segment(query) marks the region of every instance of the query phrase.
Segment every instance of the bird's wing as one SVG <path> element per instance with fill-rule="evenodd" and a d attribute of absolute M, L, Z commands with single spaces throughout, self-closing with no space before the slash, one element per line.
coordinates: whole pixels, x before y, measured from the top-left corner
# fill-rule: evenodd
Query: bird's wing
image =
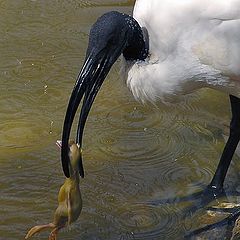
<path fill-rule="evenodd" d="M 202 12 L 199 16 L 199 20 L 196 24 L 196 30 L 191 31 L 196 35 L 192 37 L 195 38 L 192 45 L 192 49 L 194 49 L 194 52 L 198 57 L 201 62 L 205 64 L 210 65 L 216 69 L 221 71 L 223 74 L 235 77 L 236 79 L 240 78 L 240 0 L 233 0 L 225 1 L 221 0 L 219 1 L 209 1 L 208 6 Z"/>

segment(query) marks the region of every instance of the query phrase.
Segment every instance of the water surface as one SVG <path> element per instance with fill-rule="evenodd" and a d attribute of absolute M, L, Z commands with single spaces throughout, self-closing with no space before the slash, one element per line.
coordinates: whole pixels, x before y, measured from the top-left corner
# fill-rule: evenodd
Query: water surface
<path fill-rule="evenodd" d="M 168 107 L 161 104 L 158 109 L 151 106 L 144 106 L 136 102 L 119 76 L 120 62 L 116 62 L 95 101 L 86 126 L 84 141 L 84 161 L 86 177 L 81 183 L 84 205 L 81 217 L 71 228 L 60 233 L 59 239 L 122 239 L 182 239 L 186 232 L 203 224 L 197 215 L 184 219 L 182 210 L 189 204 L 185 202 L 161 204 L 157 206 L 151 205 L 149 201 L 176 198 L 198 191 L 209 183 L 214 172 L 224 144 L 223 135 L 226 131 L 230 116 L 227 95 L 210 90 L 203 90 L 189 97 L 182 103 Z M 17 240 L 22 239 L 31 226 L 50 222 L 56 206 L 57 193 L 64 179 L 59 160 L 59 152 L 55 145 L 56 140 L 61 138 L 62 124 L 69 96 L 79 70 L 83 62 L 90 26 L 103 13 L 114 10 L 131 13 L 133 1 L 106 0 L 98 1 L 56 0 L 10 1 L 0 0 L 0 76 L 1 82 L 0 105 L 0 207 L 0 239 Z M 226 182 L 226 189 L 235 189 L 239 179 L 239 158 L 235 157 Z M 43 233 L 34 239 L 47 239 L 48 233 Z M 232 201 L 239 200 L 233 197 Z"/>

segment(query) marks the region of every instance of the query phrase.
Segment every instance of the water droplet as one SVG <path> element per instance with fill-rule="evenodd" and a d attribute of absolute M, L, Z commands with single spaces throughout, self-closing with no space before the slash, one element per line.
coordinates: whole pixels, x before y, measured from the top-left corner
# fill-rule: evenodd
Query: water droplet
<path fill-rule="evenodd" d="M 47 91 L 48 85 L 44 85 L 44 94 L 47 94 Z"/>
<path fill-rule="evenodd" d="M 52 121 L 51 120 L 49 133 L 50 134 L 54 133 L 53 132 L 53 126 L 54 122 Z"/>

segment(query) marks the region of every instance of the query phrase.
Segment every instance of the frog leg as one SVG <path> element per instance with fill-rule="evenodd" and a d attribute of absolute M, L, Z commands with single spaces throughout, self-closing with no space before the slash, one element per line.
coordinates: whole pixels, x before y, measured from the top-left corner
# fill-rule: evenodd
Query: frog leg
<path fill-rule="evenodd" d="M 49 240 L 57 240 L 57 236 L 58 232 L 60 229 L 65 227 L 65 225 L 60 225 L 62 226 L 58 226 L 53 229 L 49 236 Z"/>
<path fill-rule="evenodd" d="M 68 216 L 68 224 L 69 226 L 72 221 L 72 210 L 71 195 L 69 191 L 68 195 L 67 200 Z"/>
<path fill-rule="evenodd" d="M 50 224 L 43 225 L 39 225 L 35 226 L 30 229 L 25 237 L 25 239 L 28 239 L 37 233 L 45 230 L 50 228 L 54 228 L 56 226 L 52 223 L 48 223 Z"/>

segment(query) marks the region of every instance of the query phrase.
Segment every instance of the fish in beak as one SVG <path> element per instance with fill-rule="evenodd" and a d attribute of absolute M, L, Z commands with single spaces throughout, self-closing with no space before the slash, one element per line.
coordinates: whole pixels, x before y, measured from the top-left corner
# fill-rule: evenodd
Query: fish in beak
<path fill-rule="evenodd" d="M 109 12 L 100 17 L 90 30 L 89 43 L 84 63 L 71 94 L 68 105 L 63 126 L 61 156 L 62 166 L 65 176 L 69 178 L 69 164 L 68 145 L 71 129 L 76 112 L 81 101 L 83 99 L 76 136 L 76 142 L 81 148 L 84 127 L 93 102 L 106 76 L 115 62 L 122 53 L 127 60 L 142 60 L 146 58 L 148 50 L 146 49 L 142 31 L 141 28 L 136 21 L 131 16 L 117 12 Z M 84 172 L 82 160 L 79 163 L 79 173 L 81 177 L 84 177 Z"/>

